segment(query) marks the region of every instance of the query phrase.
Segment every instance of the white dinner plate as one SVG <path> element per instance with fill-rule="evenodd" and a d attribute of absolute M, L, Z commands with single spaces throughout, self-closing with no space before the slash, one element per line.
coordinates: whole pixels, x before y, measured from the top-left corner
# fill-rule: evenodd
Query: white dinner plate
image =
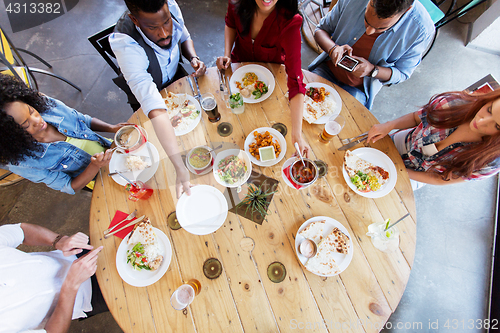
<path fill-rule="evenodd" d="M 333 110 L 328 114 L 321 117 L 313 123 L 316 124 L 326 124 L 326 123 L 330 117 L 336 115 L 334 116 L 339 115 L 342 109 L 342 101 L 340 96 L 336 90 L 336 89 L 328 85 L 322 83 L 316 82 L 311 82 L 306 85 L 306 90 L 312 87 L 313 88 L 319 88 L 323 87 L 326 91 L 330 92 L 330 96 L 326 97 L 333 99 L 335 103 L 335 109 Z M 305 108 L 304 107 L 304 112 L 306 112 Z"/>
<path fill-rule="evenodd" d="M 152 143 L 148 142 L 140 150 L 125 154 L 119 153 L 115 151 L 112 155 L 109 165 L 109 173 L 110 173 L 127 169 L 125 165 L 126 161 L 126 157 L 129 155 L 144 156 L 150 159 L 148 147 L 147 149 L 146 145 L 148 145 L 153 156 L 153 162 L 151 166 L 143 170 L 139 171 L 128 171 L 121 173 L 126 177 L 133 181 L 138 181 L 146 182 L 153 177 L 158 168 L 159 162 L 159 155 L 158 151 Z M 112 176 L 113 180 L 120 185 L 126 186 L 127 182 L 121 176 L 117 174 Z"/>
<path fill-rule="evenodd" d="M 174 128 L 175 135 L 177 136 L 181 136 L 186 134 L 192 131 L 200 123 L 202 111 L 201 107 L 198 101 L 193 97 L 187 94 L 186 95 L 186 96 L 189 101 L 188 105 L 194 105 L 195 107 L 199 112 L 199 113 L 198 117 L 193 120 L 186 129 L 182 130 L 178 130 Z"/>
<path fill-rule="evenodd" d="M 161 254 L 163 255 L 163 260 L 159 268 L 153 271 L 143 270 L 135 270 L 131 264 L 127 264 L 127 251 L 132 249 L 134 245 L 128 245 L 127 242 L 131 233 L 130 233 L 122 240 L 116 254 L 116 265 L 118 273 L 123 280 L 130 285 L 137 287 L 143 287 L 148 286 L 156 282 L 164 275 L 168 268 L 171 261 L 172 253 L 171 243 L 166 235 L 160 229 L 153 227 L 157 239 Z"/>
<path fill-rule="evenodd" d="M 197 235 L 206 235 L 212 233 L 222 226 L 225 221 L 228 214 L 228 204 L 223 194 L 215 187 L 207 185 L 199 185 L 191 188 L 191 195 L 183 194 L 176 205 L 176 213 L 179 224 L 189 233 Z"/>
<path fill-rule="evenodd" d="M 238 149 L 228 149 L 218 153 L 215 159 L 213 167 L 213 174 L 216 181 L 223 186 L 233 188 L 237 188 L 244 184 L 249 178 L 251 174 L 252 169 L 252 165 L 250 161 L 250 155 L 245 151 Z M 236 183 L 232 184 L 227 183 L 220 178 L 218 171 L 218 166 L 221 160 L 230 155 L 235 155 L 239 158 L 244 160 L 247 169 L 245 174 Z"/>
<path fill-rule="evenodd" d="M 364 197 L 371 198 L 379 198 L 384 196 L 390 193 L 394 187 L 397 181 L 397 171 L 395 166 L 391 159 L 384 153 L 376 149 L 368 147 L 364 147 L 353 150 L 352 153 L 361 158 L 375 165 L 383 168 L 389 172 L 389 180 L 378 190 L 374 192 L 364 192 L 358 191 L 355 185 L 351 182 L 350 178 L 345 169 L 344 163 L 342 166 L 342 172 L 345 180 L 348 186 L 355 192 L 360 195 Z"/>
<path fill-rule="evenodd" d="M 327 236 L 336 227 L 349 237 L 348 248 L 348 254 L 335 253 L 334 252 L 332 256 L 335 262 L 338 266 L 340 271 L 338 274 L 328 275 L 322 275 L 311 272 L 316 275 L 328 277 L 337 275 L 344 271 L 349 265 L 352 259 L 353 255 L 353 249 L 352 240 L 351 236 L 346 228 L 339 222 L 332 218 L 323 216 L 318 216 L 309 219 L 302 224 L 298 230 L 296 234 L 295 243 L 295 248 L 297 256 L 299 260 L 304 266 L 307 261 L 309 259 L 299 253 L 298 248 L 301 243 L 305 238 L 299 234 L 304 228 L 312 222 L 326 220 L 326 224 L 327 226 L 323 232 L 323 237 Z"/>
<path fill-rule="evenodd" d="M 244 143 L 244 148 L 248 155 L 249 155 L 250 161 L 256 165 L 265 167 L 274 165 L 278 163 L 282 160 L 285 155 L 287 146 L 286 145 L 286 141 L 282 134 L 276 130 L 272 128 L 265 127 L 261 127 L 254 130 L 248 135 Z M 257 159 L 251 155 L 249 149 L 249 145 L 255 141 L 254 132 L 256 131 L 259 133 L 264 134 L 267 130 L 273 137 L 273 141 L 278 142 L 281 148 L 281 151 L 278 157 L 277 155 L 275 160 L 263 162 L 259 159 Z"/>
<path fill-rule="evenodd" d="M 261 102 L 265 100 L 273 93 L 275 86 L 275 80 L 273 74 L 265 67 L 258 65 L 251 64 L 243 66 L 234 71 L 230 79 L 230 88 L 233 93 L 240 91 L 236 86 L 236 81 L 240 82 L 246 73 L 251 72 L 255 73 L 258 77 L 258 81 L 262 81 L 266 84 L 268 88 L 268 92 L 259 98 L 255 100 L 253 95 L 249 98 L 243 97 L 244 103 L 248 103 L 252 104 Z"/>

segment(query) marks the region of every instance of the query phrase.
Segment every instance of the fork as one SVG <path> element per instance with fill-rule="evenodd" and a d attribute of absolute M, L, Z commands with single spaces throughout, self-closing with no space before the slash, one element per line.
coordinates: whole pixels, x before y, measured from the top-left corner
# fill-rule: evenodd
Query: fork
<path fill-rule="evenodd" d="M 358 138 L 368 135 L 368 132 L 365 132 L 357 136 L 351 138 L 345 139 L 341 139 L 342 144 L 345 145 L 349 143 Z"/>

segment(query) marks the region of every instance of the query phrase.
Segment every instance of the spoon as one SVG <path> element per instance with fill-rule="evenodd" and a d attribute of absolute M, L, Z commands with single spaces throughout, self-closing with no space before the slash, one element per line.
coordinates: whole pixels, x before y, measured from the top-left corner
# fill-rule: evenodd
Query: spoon
<path fill-rule="evenodd" d="M 294 146 L 296 150 L 299 155 L 301 160 L 304 167 L 306 167 L 301 153 L 300 148 L 297 142 L 295 142 Z"/>
<path fill-rule="evenodd" d="M 132 181 L 119 172 L 117 170 L 116 172 L 117 174 L 129 183 L 135 186 L 135 182 Z"/>

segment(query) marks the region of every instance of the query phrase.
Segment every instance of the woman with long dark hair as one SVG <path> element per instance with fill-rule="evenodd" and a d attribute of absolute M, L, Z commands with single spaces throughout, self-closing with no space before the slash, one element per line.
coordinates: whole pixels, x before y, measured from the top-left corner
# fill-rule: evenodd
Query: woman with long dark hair
<path fill-rule="evenodd" d="M 114 133 L 125 124 L 111 125 L 100 120 L 80 113 L 57 100 L 43 95 L 27 87 L 24 83 L 19 81 L 12 76 L 0 74 L 0 166 L 34 182 L 42 182 L 53 189 L 72 194 L 86 186 L 95 176 L 101 167 L 107 165 L 111 157 L 112 150 L 105 150 L 110 146 L 111 142 L 93 131 L 97 131 Z"/>
<path fill-rule="evenodd" d="M 500 90 L 482 94 L 473 94 L 465 92 L 447 92 L 433 97 L 421 110 L 382 124 L 375 125 L 369 130 L 368 141 L 376 142 L 394 129 L 400 130 L 391 136 L 402 157 L 411 179 L 418 182 L 439 185 L 443 185 L 492 176 L 500 171 Z"/>
<path fill-rule="evenodd" d="M 279 63 L 284 64 L 288 77 L 287 85 L 292 116 L 292 142 L 298 142 L 302 152 L 308 155 L 310 148 L 302 137 L 302 122 L 305 86 L 301 69 L 301 43 L 300 28 L 302 24 L 302 18 L 298 13 L 298 0 L 229 0 L 225 21 L 225 47 L 224 56 L 217 58 L 217 68 L 222 69 L 228 68 L 231 62 L 242 62 L 249 61 Z"/>

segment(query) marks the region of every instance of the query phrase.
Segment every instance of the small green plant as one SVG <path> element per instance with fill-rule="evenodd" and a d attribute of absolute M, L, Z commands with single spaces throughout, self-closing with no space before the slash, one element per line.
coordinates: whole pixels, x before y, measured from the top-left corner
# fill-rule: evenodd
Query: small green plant
<path fill-rule="evenodd" d="M 273 188 L 266 190 L 262 187 L 265 183 L 265 180 L 259 187 L 253 184 L 249 184 L 248 188 L 248 192 L 245 197 L 236 207 L 237 209 L 241 208 L 246 205 L 245 215 L 247 215 L 249 209 L 253 217 L 255 213 L 262 215 L 260 216 L 267 221 L 266 215 L 268 215 L 267 208 L 267 198 L 277 192 L 277 190 L 273 191 Z"/>

